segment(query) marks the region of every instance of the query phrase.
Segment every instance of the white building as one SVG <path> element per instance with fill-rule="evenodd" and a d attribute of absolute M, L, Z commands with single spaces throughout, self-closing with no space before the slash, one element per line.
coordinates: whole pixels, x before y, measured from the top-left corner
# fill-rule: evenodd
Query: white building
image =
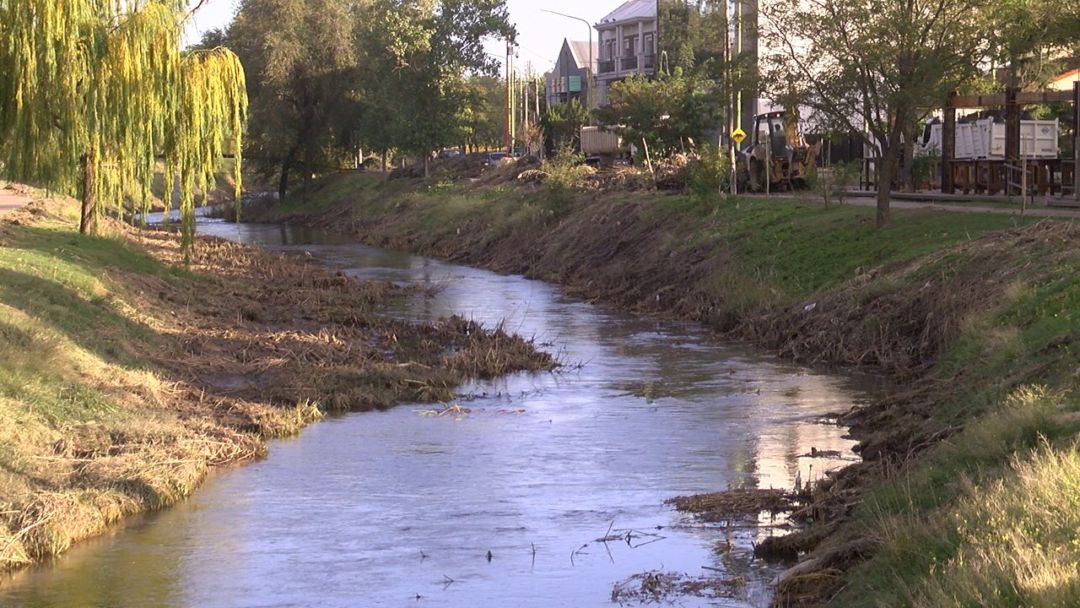
<path fill-rule="evenodd" d="M 603 18 L 595 26 L 598 33 L 600 56 L 597 66 L 598 93 L 597 98 L 599 105 L 607 105 L 608 91 L 611 84 L 634 74 L 656 75 L 658 36 L 657 19 L 657 0 L 629 0 Z"/>

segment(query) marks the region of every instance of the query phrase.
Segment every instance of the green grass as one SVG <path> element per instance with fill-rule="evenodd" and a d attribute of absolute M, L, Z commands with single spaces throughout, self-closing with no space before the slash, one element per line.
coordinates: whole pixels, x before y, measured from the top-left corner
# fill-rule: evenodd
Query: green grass
<path fill-rule="evenodd" d="M 85 382 L 85 377 L 113 365 L 137 371 L 139 363 L 133 344 L 153 345 L 159 338 L 152 329 L 136 322 L 121 307 L 109 279 L 111 272 L 137 273 L 166 280 L 192 279 L 186 272 L 167 267 L 119 239 L 81 236 L 59 227 L 18 227 L 5 228 L 4 246 L 0 247 L 0 366 L 6 372 L 0 376 L 0 396 L 25 407 L 14 412 L 21 424 L 36 419 L 49 427 L 116 416 L 120 410 L 110 398 Z"/>
<path fill-rule="evenodd" d="M 935 414 L 945 422 L 967 425 L 963 432 L 931 453 L 909 473 L 870 492 L 857 512 L 858 523 L 867 533 L 884 540 L 881 551 L 851 575 L 850 584 L 832 605 L 848 607 L 907 606 L 1080 606 L 1076 564 L 1080 559 L 1080 538 L 1074 515 L 1080 511 L 1080 474 L 1076 444 L 1080 421 L 1069 414 L 1080 410 L 1080 280 L 1075 273 L 1080 259 L 1073 255 L 1044 263 L 1042 282 L 1019 291 L 1014 300 L 978 321 L 946 355 L 937 373 L 956 382 L 955 397 L 942 404 Z"/>
<path fill-rule="evenodd" d="M 0 303 L 9 308 L 21 311 L 60 333 L 82 348 L 115 362 L 132 365 L 136 358 L 129 348 L 132 343 L 153 343 L 157 336 L 147 328 L 135 322 L 122 310 L 109 282 L 111 273 L 123 272 L 158 278 L 164 281 L 199 281 L 187 271 L 167 266 L 119 239 L 81 236 L 59 228 L 37 227 L 18 227 L 10 230 L 6 245 L 0 248 Z"/>
<path fill-rule="evenodd" d="M 726 237 L 732 242 L 743 264 L 793 296 L 800 297 L 821 289 L 837 286 L 863 272 L 893 263 L 909 260 L 991 231 L 1012 227 L 1018 222 L 1009 216 L 946 213 L 929 211 L 895 212 L 892 224 L 881 231 L 873 223 L 873 210 L 855 207 L 835 206 L 827 210 L 815 204 L 764 201 L 760 200 L 744 201 L 730 213 L 730 231 Z"/>

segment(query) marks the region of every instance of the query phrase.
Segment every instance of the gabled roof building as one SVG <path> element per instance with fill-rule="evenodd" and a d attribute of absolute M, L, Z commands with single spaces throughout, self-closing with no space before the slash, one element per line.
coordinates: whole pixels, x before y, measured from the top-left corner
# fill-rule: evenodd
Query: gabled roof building
<path fill-rule="evenodd" d="M 586 108 L 591 106 L 590 76 L 595 73 L 596 63 L 599 53 L 597 45 L 593 44 L 591 50 L 589 42 L 565 39 L 553 70 L 546 75 L 546 97 L 549 106 L 559 105 L 577 98 Z"/>

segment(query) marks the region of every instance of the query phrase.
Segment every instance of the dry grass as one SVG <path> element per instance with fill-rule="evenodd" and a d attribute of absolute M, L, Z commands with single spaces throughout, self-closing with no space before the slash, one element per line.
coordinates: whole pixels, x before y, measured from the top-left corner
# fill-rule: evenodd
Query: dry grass
<path fill-rule="evenodd" d="M 919 608 L 939 608 L 973 606 L 993 607 L 1020 606 L 1044 608 L 1080 605 L 1080 481 L 1080 454 L 1075 444 L 1059 449 L 1045 445 L 1029 458 L 1013 457 L 1007 476 L 983 487 L 968 483 L 962 499 L 945 520 L 953 524 L 962 544 L 956 555 L 936 567 L 919 587 L 912 590 L 912 605 Z"/>

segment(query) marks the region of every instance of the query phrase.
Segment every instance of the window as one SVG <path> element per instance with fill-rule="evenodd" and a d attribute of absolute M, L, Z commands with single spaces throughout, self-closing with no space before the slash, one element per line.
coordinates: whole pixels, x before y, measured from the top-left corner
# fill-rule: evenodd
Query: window
<path fill-rule="evenodd" d="M 607 60 L 611 60 L 615 59 L 616 55 L 615 49 L 616 41 L 613 39 L 609 39 L 604 42 L 604 58 Z"/>
<path fill-rule="evenodd" d="M 644 35 L 643 42 L 643 53 L 646 55 L 655 55 L 655 33 L 648 33 Z"/>
<path fill-rule="evenodd" d="M 638 35 L 631 35 L 624 38 L 623 55 L 625 57 L 637 56 L 637 49 Z"/>

